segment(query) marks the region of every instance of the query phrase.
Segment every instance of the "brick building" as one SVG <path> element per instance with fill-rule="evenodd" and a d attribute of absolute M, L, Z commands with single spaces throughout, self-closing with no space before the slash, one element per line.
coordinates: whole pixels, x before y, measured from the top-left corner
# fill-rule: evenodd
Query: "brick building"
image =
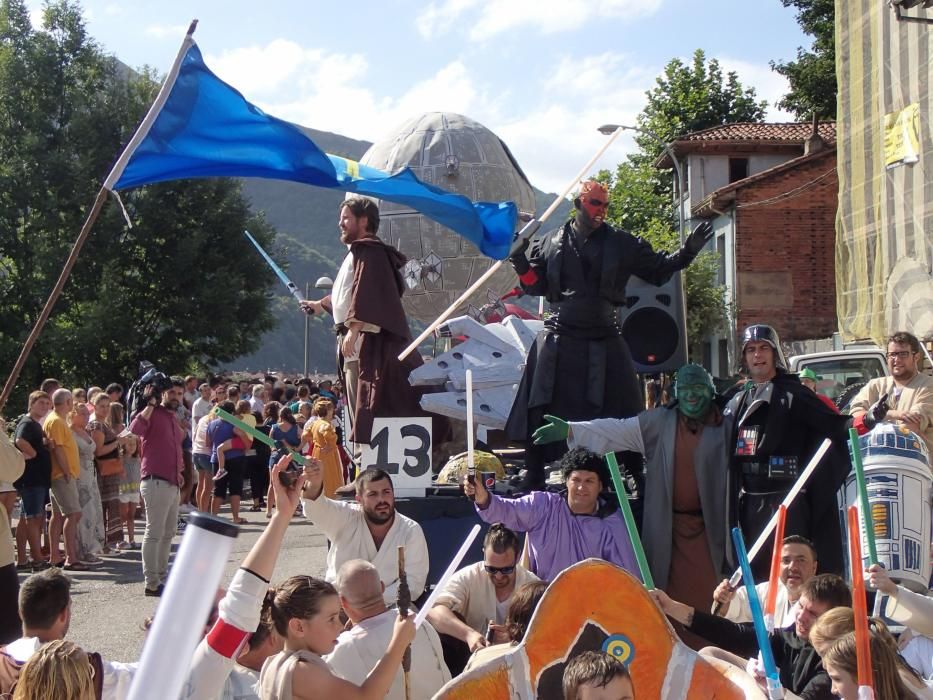
<path fill-rule="evenodd" d="M 685 173 L 684 202 L 693 220 L 712 220 L 716 236 L 710 244 L 719 255 L 720 282 L 726 287 L 729 306 L 729 330 L 708 338 L 692 354 L 716 376 L 730 376 L 736 367 L 736 339 L 747 325 L 764 322 L 776 327 L 784 342 L 827 337 L 837 330 L 835 271 L 835 223 L 838 195 L 834 123 L 821 123 L 815 128 L 807 123 L 777 124 L 740 123 L 721 126 L 686 135 L 672 143 L 670 149 Z M 656 165 L 672 168 L 671 153 L 665 153 Z"/>

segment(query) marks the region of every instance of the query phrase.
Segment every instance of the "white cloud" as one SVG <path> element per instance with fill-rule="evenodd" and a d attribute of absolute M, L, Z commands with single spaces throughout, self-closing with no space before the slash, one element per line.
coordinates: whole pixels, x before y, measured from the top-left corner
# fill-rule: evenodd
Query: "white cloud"
<path fill-rule="evenodd" d="M 146 27 L 144 31 L 146 35 L 158 39 L 176 39 L 180 41 L 185 35 L 189 26 L 184 24 L 176 25 L 154 24 Z"/>
<path fill-rule="evenodd" d="M 758 101 L 766 100 L 768 104 L 766 111 L 765 119 L 770 122 L 792 122 L 797 120 L 790 112 L 779 109 L 776 105 L 790 89 L 789 83 L 785 77 L 774 71 L 766 64 L 757 64 L 746 61 L 725 56 L 716 57 L 725 73 L 735 72 L 742 85 L 747 88 L 751 87 L 755 88 Z"/>
<path fill-rule="evenodd" d="M 475 41 L 484 40 L 503 32 L 526 26 L 530 26 L 545 34 L 575 30 L 592 20 L 600 18 L 620 18 L 631 19 L 655 12 L 660 6 L 663 0 L 445 0 L 431 2 L 416 19 L 416 26 L 421 35 L 427 37 L 439 35 L 451 30 L 455 25 L 460 26 L 460 19 L 471 24 L 469 38 Z"/>
<path fill-rule="evenodd" d="M 513 95 L 511 85 L 500 86 L 472 73 L 465 60 L 454 60 L 423 76 L 398 95 L 381 93 L 369 77 L 369 66 L 362 54 L 340 54 L 305 48 L 296 43 L 279 38 L 265 45 L 246 47 L 205 58 L 209 67 L 269 114 L 315 129 L 335 132 L 353 138 L 375 141 L 389 136 L 402 123 L 424 112 L 437 111 L 463 113 L 488 127 L 506 141 L 535 186 L 554 192 L 562 188 L 607 139 L 595 130 L 604 123 L 632 123 L 644 104 L 644 92 L 652 84 L 657 70 L 636 66 L 628 56 L 610 51 L 581 58 L 559 58 L 535 87 L 536 98 Z M 631 137 L 624 133 L 592 170 L 614 167 L 631 147 Z M 517 117 L 515 105 L 523 106 Z"/>

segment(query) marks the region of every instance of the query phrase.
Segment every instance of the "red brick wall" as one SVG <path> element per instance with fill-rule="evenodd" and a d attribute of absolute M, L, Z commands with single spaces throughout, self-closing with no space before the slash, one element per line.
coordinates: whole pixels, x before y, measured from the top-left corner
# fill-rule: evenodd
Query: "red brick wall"
<path fill-rule="evenodd" d="M 827 337 L 837 330 L 835 274 L 834 269 L 835 223 L 838 192 L 835 151 L 822 157 L 738 190 L 735 209 L 736 299 L 738 333 L 751 323 L 766 323 L 775 327 L 784 342 Z M 771 273 L 761 276 L 775 286 L 773 298 L 766 304 L 767 286 L 743 301 L 742 276 L 755 273 Z M 831 173 L 793 196 L 783 197 L 767 204 L 743 207 L 747 204 L 769 199 L 803 186 L 832 169 Z M 789 288 L 783 289 L 785 280 Z"/>

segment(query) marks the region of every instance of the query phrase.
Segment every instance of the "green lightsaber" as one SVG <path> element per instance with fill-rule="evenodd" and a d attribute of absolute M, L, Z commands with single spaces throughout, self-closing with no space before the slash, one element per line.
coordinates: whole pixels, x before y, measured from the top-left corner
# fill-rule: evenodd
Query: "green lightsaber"
<path fill-rule="evenodd" d="M 869 563 L 874 564 L 879 563 L 876 547 L 874 529 L 863 466 L 862 462 L 857 430 L 850 427 L 849 432 L 849 444 L 851 461 L 855 470 L 859 502 L 868 549 Z"/>
<path fill-rule="evenodd" d="M 654 589 L 655 586 L 646 557 L 628 500 L 627 494 L 614 452 L 608 452 L 605 456 L 623 515 L 626 526 L 644 585 L 648 589 Z"/>
<path fill-rule="evenodd" d="M 238 428 L 245 433 L 265 444 L 275 451 L 280 448 L 270 436 L 265 434 L 218 407 L 213 410 L 215 410 L 218 417 Z M 299 453 L 285 446 L 291 455 L 294 462 L 302 466 L 306 464 L 306 459 Z"/>

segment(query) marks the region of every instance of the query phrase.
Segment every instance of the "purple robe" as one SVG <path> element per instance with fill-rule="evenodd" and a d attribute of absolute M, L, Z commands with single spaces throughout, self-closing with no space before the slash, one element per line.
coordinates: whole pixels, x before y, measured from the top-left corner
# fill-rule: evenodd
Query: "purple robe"
<path fill-rule="evenodd" d="M 543 580 L 550 582 L 564 569 L 587 558 L 599 558 L 620 566 L 640 580 L 637 563 L 622 515 L 618 510 L 604 515 L 605 508 L 602 504 L 595 515 L 576 515 L 571 511 L 565 495 L 537 491 L 516 499 L 504 499 L 492 494 L 486 509 L 476 508 L 480 518 L 490 524 L 498 522 L 515 531 L 528 533 L 528 542 L 531 570 Z"/>

